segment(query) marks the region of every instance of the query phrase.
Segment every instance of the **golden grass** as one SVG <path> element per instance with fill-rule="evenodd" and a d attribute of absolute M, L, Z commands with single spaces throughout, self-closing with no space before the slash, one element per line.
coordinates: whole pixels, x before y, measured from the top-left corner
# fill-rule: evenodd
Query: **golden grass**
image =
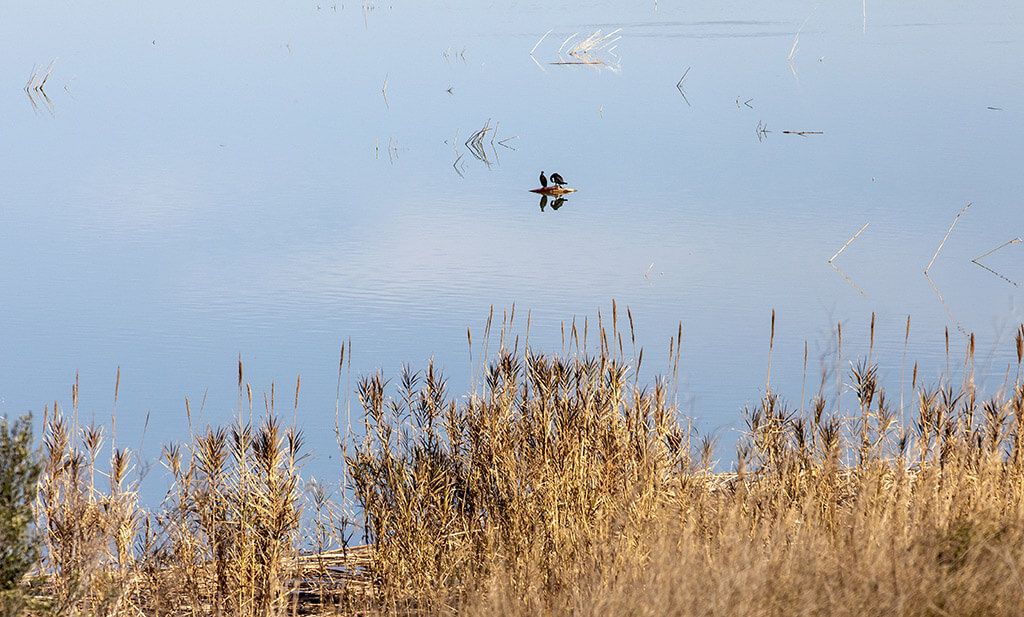
<path fill-rule="evenodd" d="M 41 570 L 45 577 L 45 592 L 40 599 L 46 613 L 94 615 L 184 614 L 195 615 L 275 615 L 285 613 L 292 588 L 299 520 L 301 436 L 293 429 L 283 427 L 276 416 L 271 395 L 262 421 L 253 422 L 251 389 L 247 388 L 250 409 L 247 420 L 241 416 L 231 427 L 194 432 L 186 446 L 167 445 L 162 460 L 174 479 L 159 509 L 147 512 L 138 506 L 137 487 L 127 481 L 134 457 L 125 450 L 112 447 L 108 466 L 98 463 L 105 435 L 99 426 L 78 424 L 77 399 L 71 419 L 56 405 L 45 413 L 43 448 L 45 465 L 37 502 L 37 523 L 47 540 Z M 106 475 L 106 488 L 97 479 L 97 475 Z M 239 364 L 240 392 L 243 367 Z"/>
<path fill-rule="evenodd" d="M 964 380 L 928 388 L 915 383 L 912 419 L 903 425 L 869 361 L 853 366 L 849 379 L 855 405 L 841 412 L 819 395 L 803 413 L 788 409 L 772 388 L 746 416 L 747 428 L 727 473 L 717 468 L 713 441 L 699 438 L 675 406 L 667 381 L 642 384 L 636 377 L 643 352 L 625 352 L 633 332 L 620 333 L 614 308 L 611 327 L 597 326 L 599 348 L 586 353 L 586 337 L 573 325 L 568 334 L 569 350 L 554 356 L 537 354 L 505 330 L 476 391 L 461 399 L 449 399 L 444 379 L 432 366 L 389 383 L 379 373 L 359 381 L 363 430 L 343 443 L 348 498 L 334 504 L 325 488 L 300 485 L 301 438 L 276 420 L 271 392 L 261 421 L 238 420 L 233 427 L 194 433 L 188 445 L 166 447 L 164 461 L 175 480 L 164 503 L 154 511 L 143 510 L 126 478 L 131 455 L 114 449 L 106 489 L 95 481 L 101 431 L 75 425 L 54 408 L 46 420 L 46 467 L 36 513 L 47 540 L 36 604 L 60 614 L 147 615 L 418 614 L 597 615 L 1019 615 L 1024 603 L 1024 458 L 1019 439 L 1024 421 L 1024 388 L 1019 383 L 983 398 L 972 380 L 973 340 L 969 343 Z M 1017 331 L 1018 365 L 1024 350 L 1024 332 Z M 679 336 L 669 351 L 678 370 Z M 239 368 L 240 393 L 253 405 Z"/>

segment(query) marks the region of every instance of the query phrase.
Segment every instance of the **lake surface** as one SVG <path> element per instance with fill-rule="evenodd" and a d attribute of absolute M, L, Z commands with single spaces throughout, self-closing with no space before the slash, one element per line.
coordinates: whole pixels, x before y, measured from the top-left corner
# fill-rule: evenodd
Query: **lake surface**
<path fill-rule="evenodd" d="M 561 347 L 560 322 L 629 306 L 636 316 L 647 377 L 665 370 L 668 340 L 683 323 L 680 405 L 703 429 L 730 443 L 744 406 L 756 401 L 765 384 L 771 310 L 778 312 L 772 380 L 794 405 L 799 405 L 807 341 L 811 392 L 820 372 L 866 352 L 870 314 L 877 313 L 875 354 L 892 395 L 916 359 L 929 382 L 946 370 L 944 332 L 949 328 L 955 372 L 969 331 L 977 334 L 979 382 L 994 390 L 1014 362 L 1013 331 L 1023 319 L 1024 244 L 1012 243 L 975 264 L 970 259 L 1022 235 L 1024 135 L 1024 5 L 1015 1 L 725 3 L 721 2 L 398 2 L 370 4 L 322 1 L 227 3 L 6 3 L 0 7 L 0 236 L 0 413 L 37 412 L 55 398 L 70 405 L 71 384 L 80 373 L 82 414 L 110 418 L 117 367 L 121 369 L 117 427 L 119 441 L 157 456 L 160 442 L 186 439 L 184 398 L 205 402 L 203 422 L 225 422 L 235 414 L 238 356 L 256 390 L 290 392 L 301 373 L 299 420 L 307 434 L 313 472 L 329 478 L 338 473 L 333 433 L 339 343 L 351 337 L 354 374 L 437 361 L 449 375 L 453 396 L 464 392 L 471 375 L 465 328 L 478 340 L 490 306 L 532 311 L 531 347 L 556 351 Z M 620 39 L 593 54 L 605 65 L 552 65 L 564 40 L 619 30 Z M 530 193 L 541 170 L 560 172 L 578 191 L 556 210 Z M 922 273 L 957 213 L 968 201 L 974 204 L 960 219 L 925 279 Z M 482 161 L 464 143 L 487 124 Z M 43 92 L 22 90 L 35 68 L 38 83 L 53 61 Z M 830 266 L 826 260 L 867 223 L 867 229 Z M 913 316 L 907 361 L 902 359 L 906 315 Z M 844 331 L 843 358 L 833 355 L 839 321 Z"/>

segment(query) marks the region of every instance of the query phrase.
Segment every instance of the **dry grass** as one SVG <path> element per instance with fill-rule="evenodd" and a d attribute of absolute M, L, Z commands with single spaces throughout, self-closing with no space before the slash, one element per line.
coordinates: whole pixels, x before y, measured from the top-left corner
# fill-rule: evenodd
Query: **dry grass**
<path fill-rule="evenodd" d="M 187 446 L 168 447 L 164 459 L 176 482 L 158 512 L 143 512 L 126 477 L 131 458 L 115 448 L 106 489 L 94 481 L 99 430 L 76 426 L 55 410 L 47 419 L 46 470 L 40 491 L 38 522 L 47 535 L 45 598 L 63 614 L 152 615 L 414 614 L 687 615 L 1018 615 L 1024 603 L 1024 456 L 1019 439 L 1024 421 L 1024 388 L 1019 383 L 983 398 L 971 378 L 973 338 L 968 346 L 964 379 L 927 388 L 914 383 L 915 409 L 905 427 L 869 361 L 850 367 L 853 408 L 842 411 L 819 395 L 803 413 L 788 409 L 770 386 L 759 404 L 746 412 L 747 429 L 727 474 L 717 466 L 713 442 L 698 437 L 674 405 L 668 381 L 645 386 L 636 377 L 643 355 L 614 309 L 611 324 L 597 322 L 598 348 L 586 351 L 586 331 L 571 325 L 561 355 L 538 355 L 502 326 L 497 351 L 487 354 L 489 331 L 479 349 L 490 360 L 480 386 L 466 398 L 449 399 L 444 379 L 432 366 L 420 374 L 407 369 L 393 384 L 380 375 L 365 377 L 356 390 L 363 409 L 362 431 L 343 442 L 350 509 L 316 485 L 301 499 L 299 487 L 300 438 L 275 420 L 272 391 L 260 423 L 239 420 L 231 429 L 195 433 Z M 673 372 L 678 370 L 679 336 L 669 347 Z M 1018 365 L 1024 354 L 1024 333 L 1017 331 Z M 240 371 L 240 391 L 253 407 Z"/>
<path fill-rule="evenodd" d="M 210 429 L 192 434 L 187 446 L 167 445 L 162 460 L 174 479 L 160 508 L 151 513 L 139 508 L 136 483 L 128 480 L 134 460 L 129 452 L 112 445 L 108 465 L 98 460 L 105 443 L 102 428 L 78 423 L 77 403 L 70 419 L 55 404 L 44 422 L 44 472 L 38 495 L 37 522 L 46 537 L 45 558 L 41 565 L 47 581 L 45 598 L 50 612 L 62 615 L 129 615 L 152 614 L 227 615 L 276 615 L 285 613 L 294 581 L 299 515 L 299 474 L 301 436 L 278 421 L 271 392 L 261 421 L 252 420 L 252 389 L 242 385 L 243 365 L 239 364 L 239 387 L 248 402 L 248 412 L 227 429 Z M 106 487 L 96 480 L 98 475 L 106 477 Z"/>

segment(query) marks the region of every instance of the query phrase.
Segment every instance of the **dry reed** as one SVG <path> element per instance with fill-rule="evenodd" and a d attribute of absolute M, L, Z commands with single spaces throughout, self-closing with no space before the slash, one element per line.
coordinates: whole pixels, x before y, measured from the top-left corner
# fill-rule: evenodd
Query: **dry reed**
<path fill-rule="evenodd" d="M 969 338 L 960 384 L 947 375 L 936 388 L 920 385 L 915 364 L 911 405 L 895 407 L 880 381 L 873 353 L 849 368 L 847 401 L 826 399 L 821 388 L 808 405 L 790 409 L 769 382 L 762 400 L 745 412 L 746 428 L 729 465 L 719 462 L 714 440 L 698 435 L 677 410 L 669 381 L 639 379 L 643 357 L 628 310 L 628 332 L 614 304 L 611 317 L 562 327 L 567 348 L 554 356 L 538 354 L 513 329 L 515 310 L 502 316 L 499 332 L 467 333 L 472 358 L 487 359 L 480 387 L 459 400 L 448 397 L 446 380 L 432 364 L 420 373 L 407 368 L 393 383 L 376 373 L 360 380 L 355 392 L 362 409 L 362 431 L 339 433 L 347 482 L 340 498 L 319 484 L 300 484 L 301 437 L 276 419 L 273 388 L 265 399 L 263 421 L 239 420 L 230 428 L 195 432 L 187 444 L 166 446 L 163 461 L 174 481 L 161 507 L 150 513 L 139 506 L 129 452 L 114 449 L 107 464 L 98 465 L 104 432 L 53 409 L 47 416 L 37 521 L 47 540 L 41 572 L 50 608 L 61 614 L 152 615 L 418 614 L 681 615 L 1017 615 L 1024 602 L 1024 456 L 1019 437 L 1024 426 L 1024 387 L 1019 382 L 983 397 L 973 382 L 974 338 Z M 252 417 L 253 397 L 239 364 L 240 417 Z M 682 328 L 669 344 L 669 365 L 679 373 Z M 1024 356 L 1023 328 L 1016 337 L 1018 366 Z M 109 477 L 104 489 L 94 479 L 100 466 Z"/>

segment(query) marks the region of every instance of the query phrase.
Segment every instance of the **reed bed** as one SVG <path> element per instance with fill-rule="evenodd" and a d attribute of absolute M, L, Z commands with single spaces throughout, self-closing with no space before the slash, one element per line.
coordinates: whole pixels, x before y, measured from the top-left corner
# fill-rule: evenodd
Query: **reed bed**
<path fill-rule="evenodd" d="M 722 454 L 679 413 L 670 379 L 644 383 L 638 376 L 644 353 L 635 347 L 631 313 L 623 333 L 614 307 L 611 324 L 598 321 L 596 347 L 587 350 L 587 327 L 569 326 L 561 354 L 539 354 L 503 320 L 496 351 L 488 352 L 489 328 L 477 355 L 485 358 L 479 382 L 465 397 L 451 398 L 444 378 L 432 364 L 421 372 L 405 370 L 392 382 L 377 373 L 359 380 L 355 395 L 363 411 L 352 431 L 339 429 L 346 485 L 340 495 L 301 480 L 301 435 L 277 419 L 272 388 L 258 414 L 239 365 L 240 417 L 230 428 L 192 431 L 189 443 L 165 448 L 163 462 L 174 480 L 163 503 L 151 511 L 141 507 L 130 474 L 133 455 L 112 445 L 108 459 L 100 465 L 103 432 L 54 407 L 46 411 L 42 474 L 35 506 L 36 526 L 43 537 L 42 559 L 26 578 L 34 614 L 126 615 L 445 614 L 490 615 L 1019 615 L 1024 599 L 1024 453 L 1019 442 L 1024 419 L 1024 386 L 1014 381 L 996 392 L 979 393 L 972 377 L 974 342 L 969 340 L 962 379 L 945 376 L 933 387 L 913 381 L 914 401 L 908 410 L 895 407 L 870 360 L 850 365 L 845 408 L 821 395 L 793 410 L 768 384 L 760 401 L 743 413 L 746 428 L 733 453 Z M 678 373 L 681 335 L 670 342 L 670 373 Z M 1017 369 L 1024 355 L 1024 330 L 1017 330 Z"/>

